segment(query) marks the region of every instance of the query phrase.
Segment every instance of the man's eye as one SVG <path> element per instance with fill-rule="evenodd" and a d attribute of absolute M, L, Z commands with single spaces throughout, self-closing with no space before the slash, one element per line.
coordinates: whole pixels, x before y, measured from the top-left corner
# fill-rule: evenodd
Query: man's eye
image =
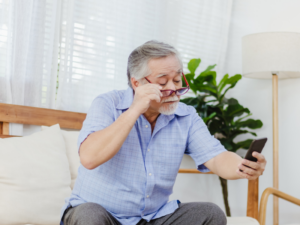
<path fill-rule="evenodd" d="M 167 83 L 163 84 L 159 84 L 162 86 L 165 86 L 166 84 Z"/>
<path fill-rule="evenodd" d="M 175 83 L 179 83 L 181 81 L 179 80 L 180 81 L 175 81 Z"/>

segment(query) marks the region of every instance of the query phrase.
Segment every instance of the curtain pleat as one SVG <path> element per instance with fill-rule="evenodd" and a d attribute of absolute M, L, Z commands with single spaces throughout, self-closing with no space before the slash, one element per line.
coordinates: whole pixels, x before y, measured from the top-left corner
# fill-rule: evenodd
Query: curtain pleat
<path fill-rule="evenodd" d="M 0 7 L 0 98 L 0 102 L 21 105 L 50 108 L 54 108 L 55 104 L 55 96 L 58 64 L 57 63 L 58 40 L 60 21 L 60 15 L 61 1 L 57 0 L 49 0 L 45 1 L 35 0 L 2 0 Z M 10 133 L 16 135 L 23 135 L 23 125 L 15 124 L 11 124 L 10 129 Z"/>

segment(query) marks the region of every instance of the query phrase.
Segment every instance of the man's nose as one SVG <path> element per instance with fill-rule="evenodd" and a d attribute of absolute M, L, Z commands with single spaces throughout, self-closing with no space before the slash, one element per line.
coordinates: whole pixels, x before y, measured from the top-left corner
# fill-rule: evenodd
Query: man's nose
<path fill-rule="evenodd" d="M 176 90 L 176 87 L 173 81 L 169 81 L 166 86 L 165 88 L 167 89 Z"/>

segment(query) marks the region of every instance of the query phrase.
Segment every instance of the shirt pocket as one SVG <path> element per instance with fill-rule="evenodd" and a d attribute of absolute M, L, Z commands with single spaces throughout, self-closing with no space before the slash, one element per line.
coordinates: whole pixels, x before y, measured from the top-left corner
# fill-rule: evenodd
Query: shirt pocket
<path fill-rule="evenodd" d="M 175 139 L 170 139 L 167 141 L 160 143 L 159 148 L 158 146 L 157 150 L 154 163 L 157 167 L 157 173 L 159 177 L 163 180 L 173 182 L 175 182 L 176 176 L 177 176 L 186 146 L 186 140 L 180 139 L 182 138 L 179 138 Z"/>

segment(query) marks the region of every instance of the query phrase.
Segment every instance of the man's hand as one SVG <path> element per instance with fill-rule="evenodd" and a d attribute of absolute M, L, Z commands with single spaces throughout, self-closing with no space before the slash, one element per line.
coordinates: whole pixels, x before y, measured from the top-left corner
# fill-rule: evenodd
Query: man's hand
<path fill-rule="evenodd" d="M 162 88 L 162 87 L 156 84 L 149 84 L 151 83 L 144 85 L 140 86 L 135 89 L 135 93 L 132 105 L 131 104 L 130 109 L 134 109 L 135 110 L 140 114 L 141 114 L 145 113 L 148 109 L 152 100 L 154 100 L 160 103 L 162 95 L 160 91 Z"/>
<path fill-rule="evenodd" d="M 242 161 L 238 166 L 238 168 L 236 172 L 241 178 L 245 178 L 249 180 L 253 180 L 257 179 L 260 175 L 262 175 L 265 169 L 266 163 L 265 157 L 261 154 L 257 152 L 253 152 L 252 155 L 253 157 L 257 158 L 257 162 L 255 162 L 244 159 Z M 239 171 L 242 170 L 243 172 Z"/>

